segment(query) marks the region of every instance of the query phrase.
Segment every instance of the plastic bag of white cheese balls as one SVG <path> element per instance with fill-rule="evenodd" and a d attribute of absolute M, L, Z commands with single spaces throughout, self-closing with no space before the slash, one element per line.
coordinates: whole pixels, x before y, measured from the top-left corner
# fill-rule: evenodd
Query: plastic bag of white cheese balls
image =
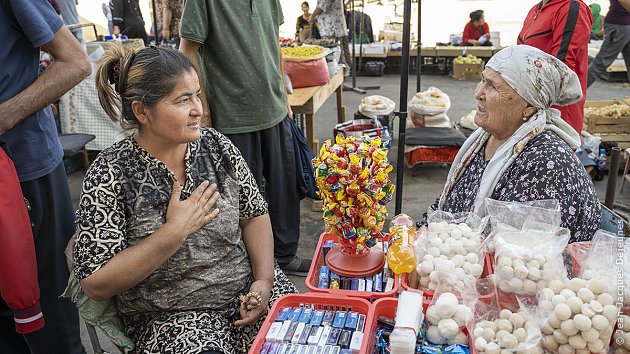
<path fill-rule="evenodd" d="M 539 294 L 538 312 L 548 314 L 545 323 L 541 328 L 543 335 L 542 343 L 545 350 L 554 353 L 566 354 L 573 353 L 607 353 L 613 331 L 619 312 L 612 294 L 608 292 L 610 285 L 599 279 L 586 280 L 581 278 L 573 278 L 564 282 L 556 280 L 551 281 L 548 288 L 543 288 Z"/>
<path fill-rule="evenodd" d="M 487 219 L 483 219 L 472 213 L 453 214 L 440 211 L 436 211 L 428 216 L 428 226 L 416 241 L 416 251 L 418 263 L 416 268 L 417 272 L 417 287 L 421 289 L 436 290 L 438 277 L 433 273 L 438 271 L 451 272 L 459 276 L 470 275 L 478 279 L 483 272 L 485 252 L 483 245 L 485 239 L 482 233 Z"/>
<path fill-rule="evenodd" d="M 491 238 L 488 243 L 488 250 L 493 252 L 495 248 L 492 236 L 497 232 L 512 232 L 526 229 L 530 229 L 546 231 L 556 230 L 560 227 L 561 221 L 561 214 L 559 202 L 555 200 L 539 200 L 523 202 L 509 202 L 494 200 L 487 197 L 484 202 L 492 231 L 489 237 Z"/>
<path fill-rule="evenodd" d="M 517 312 L 513 312 L 507 309 L 500 309 L 495 302 L 486 305 L 478 303 L 477 310 L 475 314 L 475 323 L 472 331 L 474 342 L 474 346 L 478 353 L 494 354 L 507 353 L 521 353 L 536 354 L 542 352 L 540 345 L 541 337 L 540 326 L 532 316 L 533 309 L 527 309 L 523 308 Z"/>
<path fill-rule="evenodd" d="M 617 326 L 613 336 L 613 346 L 615 354 L 630 354 L 630 310 L 628 313 L 623 315 L 618 319 Z"/>
<path fill-rule="evenodd" d="M 591 242 L 591 246 L 586 257 L 582 263 L 580 277 L 586 279 L 600 279 L 610 285 L 609 292 L 623 297 L 623 304 L 630 307 L 630 238 L 620 237 L 611 233 L 599 229 L 595 234 Z M 624 275 L 618 279 L 619 273 Z M 621 272 L 625 269 L 626 274 Z"/>
<path fill-rule="evenodd" d="M 464 327 L 468 326 L 471 322 L 473 317 L 473 309 L 477 301 L 477 295 L 475 281 L 474 277 L 468 276 L 458 276 L 452 273 L 442 272 L 435 272 L 438 280 L 438 286 L 430 303 L 426 312 L 425 319 L 429 326 L 427 330 L 427 339 L 434 344 L 468 344 L 468 337 L 464 331 Z"/>
<path fill-rule="evenodd" d="M 502 292 L 522 295 L 535 296 L 538 291 L 546 287 L 551 280 L 565 280 L 567 276 L 562 254 L 568 243 L 571 232 L 567 229 L 561 228 L 556 232 L 551 231 L 523 230 L 516 232 L 503 232 L 495 233 L 493 239 L 495 245 L 494 264 L 495 273 L 494 278 L 499 288 Z"/>

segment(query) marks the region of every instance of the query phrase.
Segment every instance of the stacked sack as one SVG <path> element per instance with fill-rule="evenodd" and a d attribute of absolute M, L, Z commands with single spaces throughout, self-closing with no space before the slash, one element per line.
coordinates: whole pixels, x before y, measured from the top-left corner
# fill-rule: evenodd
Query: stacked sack
<path fill-rule="evenodd" d="M 439 89 L 435 87 L 430 87 L 426 91 L 416 93 L 412 99 L 408 103 L 408 109 L 411 119 L 407 124 L 407 128 L 438 127 L 452 127 L 452 123 L 446 113 L 451 105 L 449 96 Z"/>

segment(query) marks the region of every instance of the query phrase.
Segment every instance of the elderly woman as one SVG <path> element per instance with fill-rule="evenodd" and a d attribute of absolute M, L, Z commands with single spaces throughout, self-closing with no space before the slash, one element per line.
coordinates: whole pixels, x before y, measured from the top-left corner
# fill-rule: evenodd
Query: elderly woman
<path fill-rule="evenodd" d="M 274 263 L 272 231 L 266 204 L 246 163 L 238 150 L 226 137 L 214 130 L 199 127 L 202 110 L 198 77 L 190 60 L 182 53 L 169 49 L 151 47 L 132 52 L 114 45 L 101 60 L 96 76 L 96 84 L 101 104 L 111 119 L 135 130 L 131 136 L 102 151 L 85 175 L 76 222 L 77 230 L 74 252 L 74 273 L 86 295 L 93 299 L 102 300 L 114 297 L 127 334 L 133 339 L 138 353 L 229 353 L 246 352 L 257 332 L 269 303 L 283 294 L 296 291 L 294 287 Z"/>
<path fill-rule="evenodd" d="M 478 106 L 475 122 L 479 127 L 466 141 L 455 158 L 437 207 L 448 212 L 466 212 L 471 211 L 484 214 L 483 204 L 485 197 L 497 200 L 524 202 L 533 200 L 554 199 L 561 205 L 562 225 L 571 231 L 571 242 L 590 240 L 600 223 L 601 213 L 599 202 L 593 185 L 572 149 L 580 146 L 580 135 L 560 118 L 559 111 L 549 107 L 553 105 L 567 105 L 579 101 L 582 95 L 577 75 L 560 61 L 536 48 L 524 45 L 519 45 L 504 49 L 492 57 L 486 65 L 475 93 Z"/>

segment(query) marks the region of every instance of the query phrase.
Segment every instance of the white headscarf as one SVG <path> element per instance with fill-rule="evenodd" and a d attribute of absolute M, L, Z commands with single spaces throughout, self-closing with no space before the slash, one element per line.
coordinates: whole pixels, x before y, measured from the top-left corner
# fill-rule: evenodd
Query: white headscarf
<path fill-rule="evenodd" d="M 582 91 L 577 75 L 558 59 L 536 48 L 525 45 L 518 45 L 503 49 L 489 60 L 486 66 L 498 72 L 504 81 L 511 87 L 527 102 L 538 109 L 537 113 L 520 126 L 509 139 L 500 146 L 486 166 L 474 204 L 473 211 L 481 215 L 485 213 L 482 207 L 484 199 L 491 196 L 500 178 L 530 140 L 546 130 L 553 131 L 573 149 L 580 147 L 580 135 L 567 123 L 562 120 L 559 111 L 549 107 L 553 105 L 565 106 L 582 100 Z M 443 209 L 445 203 L 453 187 L 475 157 L 484 147 L 490 135 L 480 127 L 469 137 L 459 151 L 451 167 L 439 204 L 439 209 Z"/>

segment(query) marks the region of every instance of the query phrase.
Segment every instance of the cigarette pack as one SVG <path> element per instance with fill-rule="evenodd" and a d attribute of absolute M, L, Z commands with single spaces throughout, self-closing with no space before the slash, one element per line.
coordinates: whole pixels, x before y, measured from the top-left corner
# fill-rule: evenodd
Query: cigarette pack
<path fill-rule="evenodd" d="M 275 319 L 276 322 L 282 322 L 286 320 L 287 320 L 288 317 L 293 308 L 290 307 L 285 307 L 281 309 Z"/>
<path fill-rule="evenodd" d="M 359 314 L 358 312 L 350 311 L 347 316 L 346 322 L 344 328 L 352 331 L 356 330 L 357 324 L 358 324 Z"/>
<path fill-rule="evenodd" d="M 310 345 L 316 345 L 318 344 L 324 329 L 323 327 L 312 326 L 307 342 Z"/>
<path fill-rule="evenodd" d="M 330 310 L 326 310 L 326 311 L 323 317 L 322 322 L 321 324 L 325 326 L 329 326 L 333 324 L 334 317 L 335 315 L 334 311 Z"/>
<path fill-rule="evenodd" d="M 298 323 L 293 336 L 291 339 L 291 343 L 295 344 L 299 344 L 299 340 L 303 333 L 305 328 L 305 323 L 298 322 Z"/>
<path fill-rule="evenodd" d="M 333 346 L 338 344 L 338 341 L 341 333 L 341 329 L 339 328 L 332 328 L 330 334 L 326 343 L 327 345 L 331 345 Z"/>
<path fill-rule="evenodd" d="M 298 321 L 304 323 L 309 323 L 310 320 L 313 313 L 313 309 L 311 308 L 304 308 Z"/>
<path fill-rule="evenodd" d="M 268 342 L 275 342 L 277 336 L 280 331 L 282 324 L 281 322 L 274 322 L 270 327 L 264 339 Z"/>
<path fill-rule="evenodd" d="M 319 341 L 318 344 L 318 346 L 322 346 L 326 345 L 332 329 L 333 328 L 329 326 L 325 326 Z"/>
<path fill-rule="evenodd" d="M 348 314 L 344 311 L 337 311 L 334 318 L 333 325 L 334 328 L 343 328 L 345 324 L 347 315 Z"/>
<path fill-rule="evenodd" d="M 309 323 L 310 324 L 314 326 L 321 326 L 325 311 L 323 310 L 315 310 L 313 313 L 313 314 Z"/>
<path fill-rule="evenodd" d="M 293 322 L 298 322 L 299 319 L 301 315 L 303 308 L 304 307 L 297 307 L 292 310 L 287 319 Z"/>

